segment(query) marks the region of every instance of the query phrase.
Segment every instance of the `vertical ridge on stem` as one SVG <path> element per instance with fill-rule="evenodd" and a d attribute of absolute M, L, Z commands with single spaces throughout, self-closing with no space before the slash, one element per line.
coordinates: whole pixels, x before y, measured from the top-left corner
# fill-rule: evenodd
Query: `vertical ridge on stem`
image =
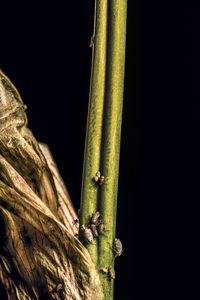
<path fill-rule="evenodd" d="M 126 38 L 126 26 L 127 4 L 127 0 L 109 0 L 108 17 L 108 30 L 107 63 L 106 84 L 106 88 L 104 110 L 104 124 L 102 140 L 101 165 L 102 172 L 105 178 L 104 183 L 101 188 L 100 199 L 100 208 L 102 217 L 104 221 L 106 230 L 104 235 L 100 236 L 99 241 L 99 253 L 98 257 L 99 261 L 99 268 L 108 268 L 114 264 L 114 254 L 112 249 L 115 236 L 116 226 L 117 202 L 119 168 L 120 146 L 122 115 L 124 80 L 125 54 Z M 113 298 L 113 280 L 101 272 L 101 281 L 103 286 L 105 299 L 109 300 Z"/>
<path fill-rule="evenodd" d="M 100 158 L 102 134 L 103 114 L 105 87 L 106 63 L 106 52 L 107 30 L 107 0 L 95 0 L 94 32 L 91 41 L 91 45 L 93 53 L 92 56 L 92 62 L 90 86 L 89 101 L 85 148 L 81 196 L 80 217 L 80 224 L 87 226 L 93 213 L 98 209 L 98 186 L 93 180 L 93 179 L 100 167 Z M 92 244 L 86 245 L 94 262 L 97 263 L 98 257 L 98 242 L 96 239 Z"/>

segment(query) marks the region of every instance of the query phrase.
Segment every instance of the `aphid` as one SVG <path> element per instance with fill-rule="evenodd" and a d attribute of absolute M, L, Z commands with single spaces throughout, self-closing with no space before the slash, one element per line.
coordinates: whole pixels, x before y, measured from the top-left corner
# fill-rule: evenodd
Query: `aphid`
<path fill-rule="evenodd" d="M 100 212 L 98 211 L 94 213 L 91 219 L 91 223 L 97 225 L 99 224 L 99 221 L 98 220 L 100 216 Z"/>
<path fill-rule="evenodd" d="M 101 176 L 101 175 L 100 171 L 98 171 L 93 179 L 96 183 L 98 183 Z"/>
<path fill-rule="evenodd" d="M 99 180 L 99 179 L 96 175 L 94 178 L 94 180 L 97 184 Z"/>
<path fill-rule="evenodd" d="M 90 226 L 92 233 L 94 237 L 98 237 L 98 233 L 97 228 L 95 224 L 91 224 Z"/>
<path fill-rule="evenodd" d="M 101 186 L 103 184 L 104 180 L 104 176 L 100 176 L 99 181 L 98 179 L 98 184 Z"/>
<path fill-rule="evenodd" d="M 101 234 L 99 235 L 104 234 L 105 230 L 105 226 L 103 222 L 99 222 L 101 223 L 98 225 L 98 233 Z"/>
<path fill-rule="evenodd" d="M 101 174 L 99 170 L 96 174 L 97 177 L 100 178 Z"/>
<path fill-rule="evenodd" d="M 122 243 L 121 243 L 120 239 L 116 238 L 115 237 L 114 242 L 113 249 L 115 253 L 114 259 L 119 256 L 121 256 L 121 255 L 123 251 Z"/>
<path fill-rule="evenodd" d="M 115 279 L 115 271 L 113 267 L 111 265 L 108 270 L 110 278 L 113 279 Z"/>
<path fill-rule="evenodd" d="M 94 236 L 93 238 L 92 230 L 90 228 L 86 228 L 83 224 L 81 227 L 82 235 L 83 238 L 86 243 L 92 243 Z"/>

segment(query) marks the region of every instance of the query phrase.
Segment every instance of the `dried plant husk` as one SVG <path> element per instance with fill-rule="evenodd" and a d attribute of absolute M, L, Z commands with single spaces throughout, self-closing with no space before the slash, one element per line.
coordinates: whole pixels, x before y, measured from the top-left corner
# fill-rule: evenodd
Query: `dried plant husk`
<path fill-rule="evenodd" d="M 27 119 L 23 103 L 17 90 L 6 76 L 0 70 L 0 225 L 1 229 L 0 236 L 0 277 L 7 291 L 8 299 L 103 299 L 101 286 L 98 274 L 87 250 L 77 238 L 78 226 L 74 226 L 74 221 L 77 217 L 68 193 L 47 146 L 37 142 L 32 133 L 27 127 Z"/>

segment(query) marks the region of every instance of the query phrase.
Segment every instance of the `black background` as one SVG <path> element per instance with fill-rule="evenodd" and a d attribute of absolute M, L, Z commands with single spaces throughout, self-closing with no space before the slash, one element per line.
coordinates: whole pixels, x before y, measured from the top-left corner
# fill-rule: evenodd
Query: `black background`
<path fill-rule="evenodd" d="M 123 241 L 124 251 L 121 257 L 116 259 L 115 299 L 144 299 L 152 297 L 156 299 L 180 299 L 183 295 L 190 299 L 200 299 L 200 245 L 199 241 L 200 221 L 199 189 L 200 159 L 199 128 L 200 120 L 200 92 L 199 83 L 200 77 L 199 6 L 191 1 L 163 1 L 155 2 L 144 0 L 129 1 L 128 7 L 126 73 L 119 186 L 119 197 L 117 235 Z M 90 74 L 91 60 L 90 38 L 93 31 L 93 0 L 46 3 L 38 3 L 31 1 L 24 3 L 16 2 L 15 7 L 9 1 L 1 7 L 0 48 L 0 66 L 16 86 L 28 108 L 29 126 L 38 140 L 45 142 L 49 145 L 77 210 L 79 205 Z"/>

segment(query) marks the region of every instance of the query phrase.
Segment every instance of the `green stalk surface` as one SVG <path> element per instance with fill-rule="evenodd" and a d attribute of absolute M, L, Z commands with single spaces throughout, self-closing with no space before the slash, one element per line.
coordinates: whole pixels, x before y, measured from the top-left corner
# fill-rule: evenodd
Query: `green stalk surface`
<path fill-rule="evenodd" d="M 100 237 L 99 242 L 99 269 L 114 266 L 114 261 L 113 242 L 115 237 L 116 229 L 117 200 L 119 168 L 120 146 L 121 133 L 122 113 L 123 101 L 124 79 L 125 57 L 126 33 L 127 0 L 109 0 L 108 19 L 108 37 L 107 60 L 106 92 L 105 96 L 104 113 L 104 124 L 102 144 L 102 162 L 101 171 L 105 178 L 104 182 L 101 188 L 100 201 L 100 209 L 103 221 L 104 221 L 106 230 L 105 234 Z M 105 298 L 107 300 L 113 299 L 113 279 L 111 279 L 106 275 L 100 272 L 101 281 L 103 286 Z"/>
<path fill-rule="evenodd" d="M 90 90 L 89 99 L 88 116 L 86 133 L 86 137 L 84 159 L 81 196 L 80 217 L 80 225 L 88 225 L 93 214 L 93 213 L 97 211 L 98 203 L 98 185 L 92 180 L 100 168 L 100 158 L 102 134 L 103 118 L 103 111 L 105 91 L 106 61 L 106 52 L 107 30 L 107 0 L 96 0 L 95 5 L 94 32 L 92 39 L 92 64 L 91 71 Z M 94 240 L 92 244 L 86 245 L 94 262 L 97 263 L 98 257 L 98 241 Z"/>
<path fill-rule="evenodd" d="M 126 30 L 127 0 L 96 0 L 95 5 L 94 39 L 92 65 L 87 126 L 81 197 L 80 220 L 80 225 L 88 226 L 94 212 L 100 209 L 102 219 L 105 225 L 105 233 L 94 240 L 92 244 L 86 245 L 92 258 L 98 269 L 104 292 L 105 300 L 113 300 L 114 295 L 113 288 L 113 279 L 110 278 L 109 273 L 101 272 L 114 265 L 114 261 L 113 242 L 115 237 L 116 231 L 117 197 L 118 189 L 119 163 L 121 131 L 123 99 L 125 58 Z M 99 169 L 105 179 L 101 187 L 93 181 L 94 176 Z"/>

